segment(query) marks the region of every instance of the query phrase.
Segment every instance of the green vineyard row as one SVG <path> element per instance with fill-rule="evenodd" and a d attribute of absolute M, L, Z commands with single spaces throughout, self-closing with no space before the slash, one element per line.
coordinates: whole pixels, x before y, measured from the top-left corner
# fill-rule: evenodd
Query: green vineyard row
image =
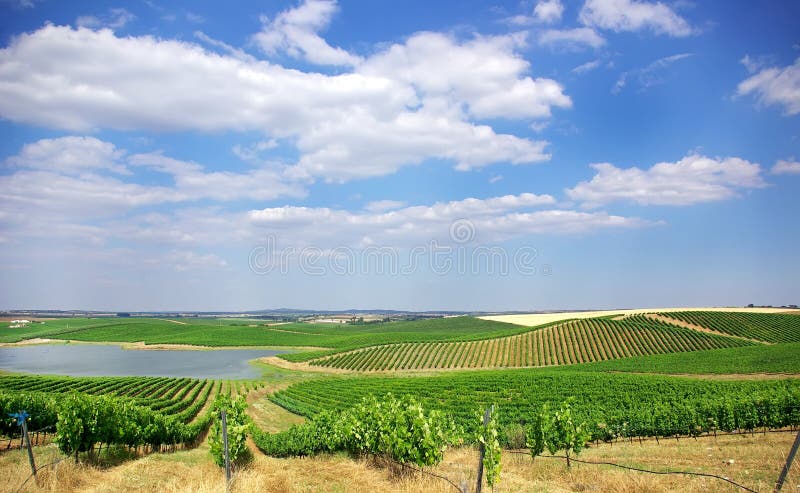
<path fill-rule="evenodd" d="M 363 371 L 388 370 L 515 367 L 560 365 L 583 363 L 655 354 L 704 350 L 753 345 L 749 341 L 711 334 L 661 323 L 645 318 L 628 318 L 623 320 L 599 319 L 575 320 L 509 337 L 477 341 L 451 343 L 443 342 L 411 343 L 376 346 L 312 360 L 311 365 Z"/>
<path fill-rule="evenodd" d="M 181 422 L 188 423 L 195 419 L 208 400 L 219 391 L 220 383 L 216 381 L 184 378 L 150 377 L 83 377 L 4 375 L 0 377 L 0 391 L 19 392 L 53 395 L 76 392 L 92 396 L 105 396 L 115 398 L 130 399 L 136 405 L 164 415 L 173 416 Z"/>
<path fill-rule="evenodd" d="M 757 313 L 687 311 L 662 313 L 661 315 L 723 333 L 773 343 L 779 343 L 800 342 L 800 315 L 788 314 L 769 314 Z"/>
<path fill-rule="evenodd" d="M 311 418 L 322 411 L 348 409 L 368 395 L 378 396 L 391 392 L 399 396 L 410 395 L 420 400 L 426 409 L 438 409 L 452 416 L 456 423 L 468 431 L 475 426 L 477 414 L 489 405 L 496 404 L 499 421 L 504 429 L 529 422 L 546 402 L 553 408 L 568 398 L 573 397 L 577 419 L 586 421 L 593 438 L 605 439 L 621 436 L 659 436 L 690 435 L 700 431 L 752 430 L 761 427 L 775 428 L 800 425 L 800 379 L 750 381 L 715 381 L 675 377 L 526 369 L 460 372 L 432 377 L 371 377 L 316 380 L 296 384 L 274 394 L 270 399 L 288 410 Z"/>

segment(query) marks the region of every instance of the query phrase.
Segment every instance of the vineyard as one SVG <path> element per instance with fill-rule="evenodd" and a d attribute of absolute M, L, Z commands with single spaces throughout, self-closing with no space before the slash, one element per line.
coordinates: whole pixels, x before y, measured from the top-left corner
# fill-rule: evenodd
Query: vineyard
<path fill-rule="evenodd" d="M 686 311 L 684 312 L 667 312 L 660 315 L 703 327 L 721 333 L 773 343 L 800 342 L 800 316 L 792 314 L 735 313 L 731 312 Z"/>
<path fill-rule="evenodd" d="M 580 450 L 586 440 L 617 442 L 621 439 L 678 437 L 740 433 L 800 426 L 800 378 L 800 341 L 796 343 L 799 316 L 698 311 L 666 313 L 657 317 L 646 313 L 562 320 L 531 328 L 467 316 L 363 325 L 293 323 L 274 326 L 236 321 L 193 320 L 184 324 L 155 319 L 57 320 L 12 336 L 199 344 L 210 346 L 301 345 L 312 348 L 280 356 L 289 361 L 306 362 L 324 372 L 326 368 L 368 372 L 425 371 L 399 375 L 333 375 L 299 371 L 304 365 L 277 367 L 262 364 L 263 378 L 255 381 L 154 377 L 76 377 L 0 374 L 0 414 L 28 411 L 31 431 L 46 430 L 52 435 L 43 441 L 64 454 L 84 457 L 90 463 L 100 450 L 126 450 L 134 458 L 150 452 L 191 450 L 207 437 L 214 464 L 223 465 L 220 408 L 226 408 L 231 459 L 244 469 L 252 459 L 248 444 L 270 456 L 285 457 L 342 452 L 358 457 L 372 454 L 427 467 L 441 464 L 446 447 L 483 443 L 487 448 L 486 463 L 492 472 L 501 447 L 520 448 L 532 443 L 562 424 L 573 424 L 571 450 Z M 0 432 L 10 443 L 19 443 L 20 427 L 10 419 L 1 419 Z M 480 414 L 493 405 L 493 421 L 481 426 Z M 771 373 L 776 375 L 744 377 L 745 373 Z M 309 418 L 303 425 L 291 413 Z M 718 374 L 724 377 L 713 380 L 703 374 Z M 263 432 L 265 424 L 279 433 Z M 250 392 L 268 385 L 254 397 Z M 672 375 L 701 374 L 699 378 Z"/>
<path fill-rule="evenodd" d="M 467 430 L 474 428 L 476 413 L 492 404 L 496 404 L 498 418 L 505 434 L 514 425 L 528 423 L 545 402 L 553 407 L 573 396 L 576 417 L 587 422 L 593 440 L 617 437 L 689 435 L 717 431 L 749 431 L 764 427 L 771 428 L 800 425 L 800 379 L 752 381 L 713 381 L 675 377 L 544 370 L 496 370 L 492 371 L 458 372 L 435 377 L 370 377 L 317 380 L 296 384 L 271 396 L 274 402 L 296 413 L 310 417 L 324 411 L 348 409 L 368 395 L 378 396 L 391 392 L 398 396 L 413 395 L 428 409 L 437 409 L 452 416 L 457 424 Z"/>
<path fill-rule="evenodd" d="M 653 354 L 695 351 L 752 345 L 749 341 L 706 333 L 661 323 L 637 315 L 623 320 L 601 319 L 589 319 L 575 320 L 508 337 L 477 341 L 450 343 L 445 342 L 411 343 L 376 346 L 312 360 L 313 365 L 363 371 L 384 370 L 474 368 L 545 366 L 583 363 Z"/>
<path fill-rule="evenodd" d="M 0 332 L 0 342 L 14 342 L 35 337 L 93 342 L 143 342 L 147 344 L 181 344 L 212 347 L 241 346 L 311 347 L 325 348 L 321 354 L 333 351 L 340 351 L 391 343 L 408 342 L 480 340 L 507 336 L 527 332 L 528 328 L 506 323 L 489 321 L 470 317 L 450 317 L 444 318 L 355 325 L 320 323 L 292 323 L 272 325 L 251 321 L 189 319 L 172 321 L 146 318 L 61 319 L 32 324 L 27 327 Z M 303 361 L 315 357 L 313 352 L 281 355 L 290 361 Z"/>
<path fill-rule="evenodd" d="M 202 419 L 199 413 L 205 407 L 208 400 L 219 392 L 222 382 L 218 381 L 181 378 L 136 377 L 83 377 L 79 378 L 43 376 L 5 375 L 0 377 L 0 391 L 3 395 L 2 412 L 14 411 L 12 403 L 27 396 L 35 396 L 46 407 L 55 405 L 62 398 L 58 394 L 71 394 L 76 393 L 87 396 L 103 397 L 131 403 L 137 407 L 168 417 L 179 423 L 188 424 Z M 32 414 L 31 426 L 38 428 L 56 425 L 55 417 L 51 412 Z M 12 432 L 16 427 L 6 423 L 3 429 L 4 435 Z"/>

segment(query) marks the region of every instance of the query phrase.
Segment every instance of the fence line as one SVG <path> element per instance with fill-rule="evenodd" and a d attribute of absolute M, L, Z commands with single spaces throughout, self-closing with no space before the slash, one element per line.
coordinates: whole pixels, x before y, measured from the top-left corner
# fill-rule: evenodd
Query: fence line
<path fill-rule="evenodd" d="M 569 457 L 570 461 L 586 464 L 597 465 L 607 465 L 629 470 L 646 473 L 660 475 L 681 475 L 707 477 L 721 480 L 751 493 L 758 493 L 757 491 L 724 477 L 708 473 L 693 472 L 687 471 L 655 471 L 604 461 L 587 461 Z M 551 455 L 539 455 L 540 458 L 567 459 L 567 456 Z M 528 452 L 516 451 L 506 451 L 513 454 L 530 455 Z"/>

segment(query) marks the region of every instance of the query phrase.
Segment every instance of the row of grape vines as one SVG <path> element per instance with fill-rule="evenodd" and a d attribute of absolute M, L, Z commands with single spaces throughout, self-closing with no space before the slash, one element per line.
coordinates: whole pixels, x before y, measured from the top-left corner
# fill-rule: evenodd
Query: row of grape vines
<path fill-rule="evenodd" d="M 773 314 L 737 312 L 685 311 L 683 312 L 669 312 L 658 314 L 660 315 L 707 328 L 718 332 L 773 343 L 779 343 L 800 342 L 800 316 L 791 314 Z"/>
<path fill-rule="evenodd" d="M 217 381 L 182 378 L 152 377 L 82 377 L 3 375 L 0 379 L 0 391 L 44 393 L 42 394 L 60 394 L 74 392 L 88 395 L 132 399 L 135 404 L 166 415 L 172 416 L 184 423 L 188 423 L 195 419 L 208 400 L 220 390 L 220 385 Z"/>
<path fill-rule="evenodd" d="M 747 341 L 701 332 L 644 319 L 640 320 L 582 319 L 536 330 L 515 336 L 479 341 L 450 343 L 444 342 L 410 343 L 378 346 L 342 353 L 311 361 L 313 365 L 363 371 L 419 369 L 480 368 L 541 366 L 583 363 L 645 355 L 714 349 L 752 345 Z"/>
<path fill-rule="evenodd" d="M 529 422 L 546 402 L 552 408 L 572 396 L 577 419 L 586 421 L 593 439 L 607 439 L 630 436 L 664 436 L 687 435 L 716 431 L 742 431 L 800 425 L 800 381 L 795 379 L 752 381 L 717 381 L 646 375 L 590 373 L 553 369 L 460 372 L 432 377 L 365 377 L 357 379 L 327 379 L 296 384 L 274 394 L 270 399 L 292 412 L 311 417 L 323 411 L 347 409 L 369 394 L 379 396 L 390 391 L 396 395 L 413 395 L 428 409 L 438 409 L 452 416 L 456 423 L 468 430 L 473 426 L 475 413 L 493 403 L 498 407 L 498 418 L 504 429 Z"/>

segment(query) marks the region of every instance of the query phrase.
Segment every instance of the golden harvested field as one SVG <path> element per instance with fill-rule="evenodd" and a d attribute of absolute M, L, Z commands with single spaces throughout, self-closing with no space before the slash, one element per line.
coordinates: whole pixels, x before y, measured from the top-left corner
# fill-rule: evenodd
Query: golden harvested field
<path fill-rule="evenodd" d="M 693 311 L 743 312 L 748 313 L 795 313 L 800 314 L 800 310 L 790 310 L 786 308 L 740 308 L 710 307 L 685 307 L 683 308 L 656 308 L 612 310 L 546 313 L 540 313 L 484 316 L 479 318 L 486 320 L 509 323 L 526 326 L 535 326 L 563 320 L 576 318 L 580 319 L 614 315 L 629 315 L 658 312 Z"/>

